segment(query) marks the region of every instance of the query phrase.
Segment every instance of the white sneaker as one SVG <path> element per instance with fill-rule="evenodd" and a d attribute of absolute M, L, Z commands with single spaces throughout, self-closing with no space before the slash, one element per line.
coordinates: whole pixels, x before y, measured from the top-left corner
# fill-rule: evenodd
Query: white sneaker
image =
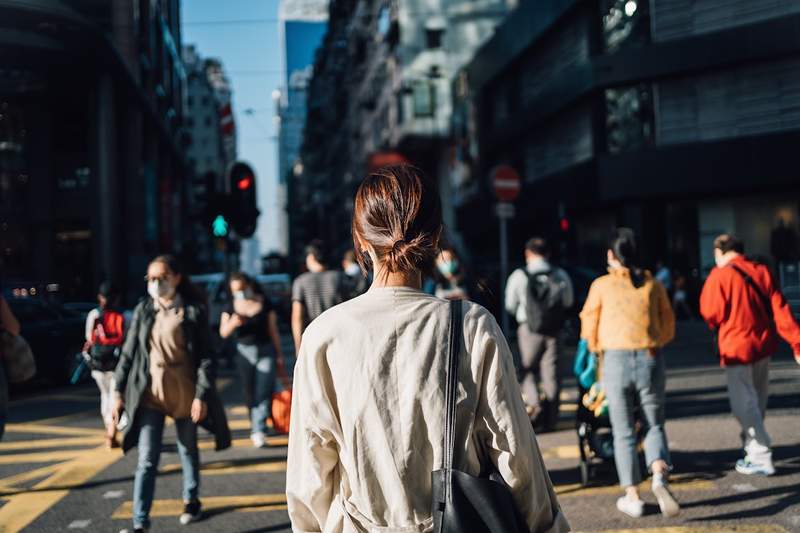
<path fill-rule="evenodd" d="M 265 448 L 267 445 L 265 434 L 261 432 L 251 434 L 251 439 L 255 448 Z"/>
<path fill-rule="evenodd" d="M 738 460 L 735 466 L 735 470 L 741 474 L 750 475 L 759 475 L 770 476 L 775 474 L 775 470 L 773 465 L 771 462 L 764 464 L 760 464 L 752 463 L 748 457 L 744 457 L 746 458 Z"/>
<path fill-rule="evenodd" d="M 634 518 L 639 518 L 643 516 L 644 512 L 644 503 L 641 499 L 637 500 L 631 500 L 626 496 L 622 496 L 617 501 L 616 505 L 618 510 L 627 515 Z"/>
<path fill-rule="evenodd" d="M 656 498 L 660 509 L 663 516 L 668 517 L 672 517 L 677 516 L 680 512 L 680 506 L 669 489 L 668 483 L 664 478 L 657 480 L 654 478 L 652 485 L 652 491 Z"/>

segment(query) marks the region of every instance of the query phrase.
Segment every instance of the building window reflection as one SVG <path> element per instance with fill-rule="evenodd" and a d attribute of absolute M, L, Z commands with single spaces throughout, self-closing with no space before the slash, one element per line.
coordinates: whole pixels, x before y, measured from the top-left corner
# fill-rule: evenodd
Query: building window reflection
<path fill-rule="evenodd" d="M 605 90 L 606 112 L 607 144 L 608 152 L 613 154 L 641 149 L 645 147 L 654 145 L 654 113 L 652 87 L 647 83 L 634 86 L 612 88 Z"/>
<path fill-rule="evenodd" d="M 650 42 L 651 34 L 649 0 L 601 0 L 600 5 L 602 20 L 602 26 L 604 42 L 606 52 L 611 53 L 630 46 L 639 46 Z"/>

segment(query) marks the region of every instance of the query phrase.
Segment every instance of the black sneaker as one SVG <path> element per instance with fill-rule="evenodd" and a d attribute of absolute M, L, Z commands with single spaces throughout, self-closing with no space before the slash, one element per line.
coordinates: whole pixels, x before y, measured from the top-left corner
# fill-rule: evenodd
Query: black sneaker
<path fill-rule="evenodd" d="M 124 529 L 119 532 L 121 533 L 148 533 L 148 530 L 144 528 L 137 528 L 139 527 L 132 529 Z"/>
<path fill-rule="evenodd" d="M 184 509 L 179 519 L 180 523 L 183 525 L 187 525 L 200 519 L 202 515 L 202 507 L 200 501 L 196 501 L 188 503 L 184 504 Z"/>

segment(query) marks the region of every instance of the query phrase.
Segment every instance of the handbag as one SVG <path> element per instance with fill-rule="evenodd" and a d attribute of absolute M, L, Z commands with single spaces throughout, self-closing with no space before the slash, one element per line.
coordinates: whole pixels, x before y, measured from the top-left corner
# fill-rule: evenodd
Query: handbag
<path fill-rule="evenodd" d="M 292 393 L 291 384 L 285 370 L 281 367 L 278 371 L 281 384 L 283 385 L 283 390 L 278 391 L 273 394 L 272 399 L 271 417 L 273 429 L 279 433 L 285 434 L 289 432 L 291 413 Z"/>
<path fill-rule="evenodd" d="M 29 345 L 22 336 L 18 335 L 15 336 L 4 330 L 0 335 L 0 339 L 2 345 L 3 363 L 5 367 L 6 376 L 9 383 L 20 383 L 33 378 L 36 373 L 36 365 L 33 353 Z"/>
<path fill-rule="evenodd" d="M 527 530 L 517 510 L 510 490 L 494 467 L 484 464 L 482 470 L 491 470 L 488 476 L 475 477 L 454 468 L 454 458 L 456 451 L 456 394 L 458 385 L 459 361 L 462 343 L 462 301 L 450 301 L 450 324 L 445 395 L 445 419 L 442 469 L 432 472 L 432 511 L 435 533 L 520 533 Z"/>

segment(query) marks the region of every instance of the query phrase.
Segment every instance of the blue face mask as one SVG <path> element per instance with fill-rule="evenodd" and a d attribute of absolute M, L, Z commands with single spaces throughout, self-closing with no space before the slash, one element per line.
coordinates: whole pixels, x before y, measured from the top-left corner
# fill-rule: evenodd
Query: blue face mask
<path fill-rule="evenodd" d="M 457 260 L 450 260 L 446 261 L 442 261 L 437 264 L 440 271 L 443 275 L 450 275 L 455 274 L 458 270 L 459 265 Z"/>

